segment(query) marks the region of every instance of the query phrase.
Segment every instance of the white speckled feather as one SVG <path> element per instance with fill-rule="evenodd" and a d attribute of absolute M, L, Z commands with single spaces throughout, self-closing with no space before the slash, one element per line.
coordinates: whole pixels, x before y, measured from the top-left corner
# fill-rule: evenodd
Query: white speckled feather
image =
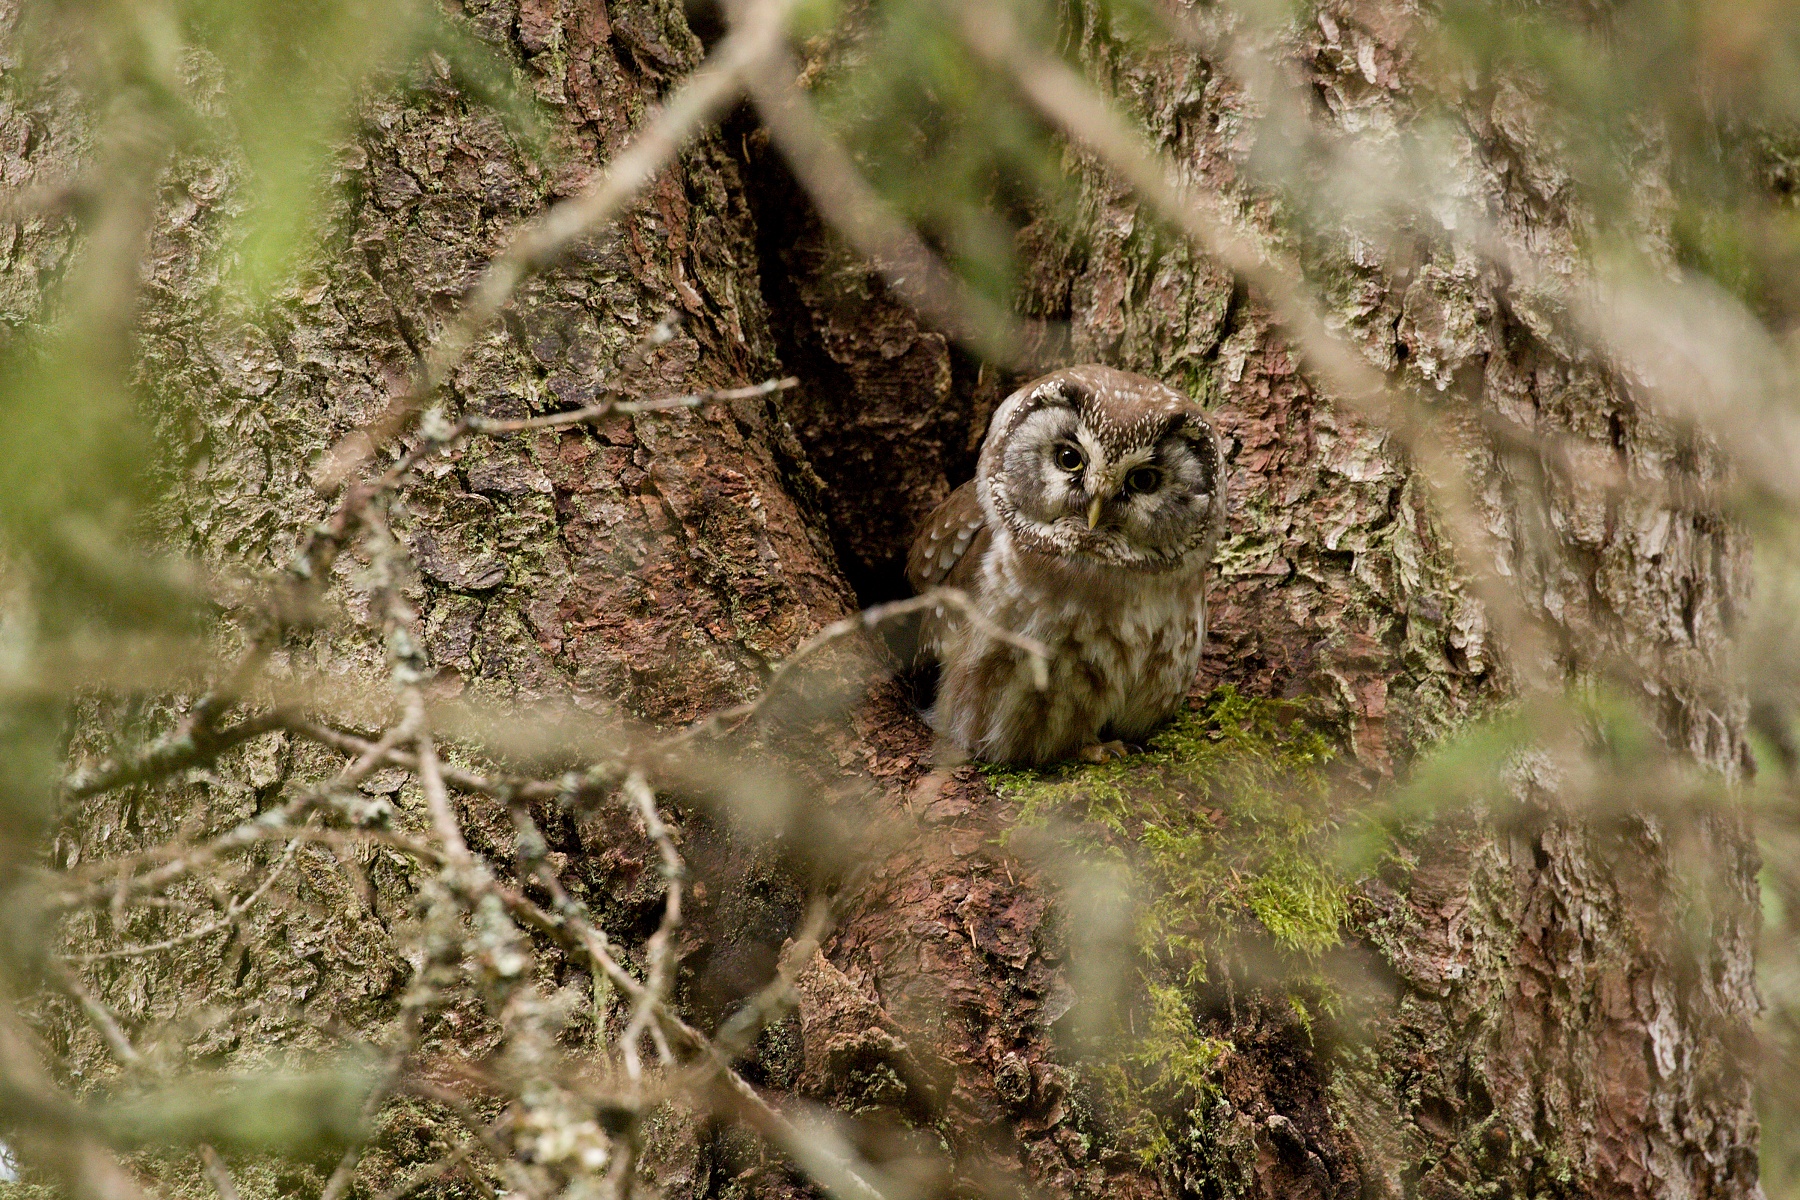
<path fill-rule="evenodd" d="M 1050 687 L 1039 693 L 1017 651 L 946 612 L 926 622 L 924 646 L 942 665 L 933 721 L 942 735 L 976 756 L 995 761 L 1040 762 L 1064 757 L 1105 737 L 1142 740 L 1179 708 L 1197 671 L 1204 642 L 1206 570 L 1224 523 L 1223 465 L 1213 433 L 1197 405 L 1155 381 L 1103 367 L 1068 368 L 1024 387 L 1003 402 L 992 421 L 977 480 L 959 489 L 934 512 L 912 547 L 907 575 L 917 589 L 948 583 L 968 591 L 995 624 L 1040 640 L 1052 651 Z M 1134 490 L 1125 481 L 1144 468 L 1155 472 L 1156 487 Z"/>

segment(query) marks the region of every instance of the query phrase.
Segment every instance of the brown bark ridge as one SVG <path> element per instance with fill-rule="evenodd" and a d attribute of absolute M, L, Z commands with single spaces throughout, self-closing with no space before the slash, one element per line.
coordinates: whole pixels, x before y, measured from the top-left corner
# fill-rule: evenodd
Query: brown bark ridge
<path fill-rule="evenodd" d="M 1750 1012 L 1755 869 L 1745 830 L 1722 820 L 1705 829 L 1728 889 L 1701 938 L 1667 939 L 1668 852 L 1653 820 L 1600 829 L 1559 815 L 1546 785 L 1541 819 L 1502 828 L 1478 821 L 1420 847 L 1405 878 L 1364 887 L 1350 933 L 1393 978 L 1370 1044 L 1335 1051 L 1268 996 L 1230 995 L 1206 1011 L 1207 1032 L 1230 1041 L 1210 1115 L 1175 1159 L 1147 1165 L 1111 1138 L 1055 1028 L 1074 1003 L 1054 888 L 996 841 L 1014 814 L 977 771 L 932 778 L 929 736 L 903 700 L 880 692 L 833 750 L 920 822 L 913 839 L 864 865 L 833 935 L 800 980 L 798 1017 L 766 1042 L 755 1071 L 866 1118 L 868 1153 L 900 1159 L 921 1139 L 953 1148 L 945 1189 L 1012 1180 L 1061 1196 L 1590 1195 L 1732 1197 L 1755 1195 L 1754 1127 L 1737 1050 Z M 749 402 L 481 445 L 410 492 L 396 525 L 416 553 L 428 651 L 450 686 L 505 702 L 566 697 L 613 718 L 673 724 L 755 691 L 765 668 L 821 624 L 893 588 L 909 524 L 970 471 L 983 420 L 1007 382 L 968 366 L 803 219 L 779 215 L 731 139 L 713 137 L 686 155 L 618 228 L 526 291 L 453 379 L 447 404 L 509 417 L 579 403 L 667 308 L 686 320 L 637 386 L 646 393 L 801 374 L 791 425 L 775 403 Z M 145 356 L 165 380 L 154 415 L 171 456 L 165 531 L 205 560 L 274 566 L 322 507 L 306 476 L 310 459 L 370 416 L 509 227 L 578 183 L 699 53 L 677 6 L 663 1 L 466 0 L 467 21 L 516 60 L 556 117 L 562 167 L 537 168 L 493 116 L 443 83 L 376 105 L 340 169 L 349 192 L 311 278 L 248 319 L 211 308 L 200 269 L 221 237 L 235 182 L 227 165 L 183 162 L 150 248 Z M 1139 369 L 1205 392 L 1233 449 L 1232 536 L 1223 551 L 1203 684 L 1312 700 L 1372 777 L 1476 713 L 1503 682 L 1482 608 L 1460 589 L 1418 481 L 1389 439 L 1314 393 L 1261 308 L 1078 156 L 1081 226 L 1026 229 L 1030 309 L 1072 324 L 1075 357 Z M 1669 434 L 1503 280 L 1421 237 L 1415 262 L 1329 263 L 1333 302 L 1378 362 L 1399 368 L 1463 417 L 1485 518 L 1561 643 L 1559 669 L 1624 657 L 1676 745 L 1728 771 L 1742 756 L 1741 712 L 1685 686 L 1685 666 L 1715 659 L 1745 584 L 1742 541 L 1716 517 L 1597 496 L 1556 464 L 1493 448 L 1477 419 L 1494 413 L 1654 481 L 1708 478 L 1708 453 Z M 305 855 L 288 890 L 318 921 L 289 928 L 284 905 L 252 913 L 225 955 L 207 943 L 107 964 L 90 981 L 132 1030 L 181 1026 L 195 1062 L 249 1061 L 329 1045 L 328 1025 L 375 1031 L 388 1019 L 409 965 L 381 953 L 385 925 L 406 919 L 412 879 L 377 857 L 364 890 Z M 1244 101 L 1196 55 L 1128 59 L 1093 21 L 1079 31 L 1082 57 L 1184 167 L 1257 206 L 1242 176 Z M 189 784 L 189 811 L 145 811 L 131 794 L 88 803 L 66 820 L 56 853 L 93 858 L 194 821 L 224 829 L 309 770 L 308 753 L 271 736 Z M 1331 3 L 1325 20 L 1276 51 L 1309 71 L 1334 114 L 1394 111 L 1410 33 L 1400 5 Z M 723 994 L 763 968 L 800 908 L 791 876 L 720 835 L 716 858 L 731 868 L 698 926 L 739 936 L 690 948 L 691 988 L 713 967 Z M 1568 241 L 1566 216 L 1529 169 L 1541 150 L 1498 103 L 1471 118 L 1471 173 L 1512 232 Z M 653 855 L 625 830 L 545 818 L 596 910 L 624 929 L 653 909 Z M 670 1197 L 803 1194 L 731 1134 L 690 1130 L 659 1152 L 656 1181 Z M 10 183 L 54 177 L 78 159 L 78 138 L 53 112 L 3 111 L 0 171 Z M 40 278 L 68 248 L 54 223 L 21 225 L 0 275 L 8 322 L 30 321 Z M 391 1118 L 370 1161 L 397 1166 L 434 1158 L 430 1117 Z M 54 1012 L 45 1029 L 71 1066 L 102 1079 L 104 1048 L 75 1014 Z M 346 640 L 312 648 L 323 666 L 374 687 L 376 650 Z M 472 848 L 507 858 L 510 834 L 481 810 L 469 812 Z M 76 936 L 155 941 L 156 911 Z M 438 1044 L 479 1056 L 493 1032 L 441 1028 Z M 257 1168 L 239 1183 L 262 1194 L 310 1184 Z M 354 613 L 361 585 L 346 561 L 340 590 Z M 1533 556 L 1540 529 L 1571 554 Z M 1525 480 L 1552 479 L 1544 510 Z"/>
<path fill-rule="evenodd" d="M 405 96 L 375 100 L 336 168 L 344 199 L 327 215 L 321 251 L 292 288 L 251 312 L 220 310 L 211 273 L 235 209 L 233 164 L 185 159 L 172 165 L 145 260 L 143 346 L 166 501 L 153 518 L 165 540 L 210 564 L 278 572 L 326 506 L 309 473 L 323 451 L 382 412 L 393 389 L 512 231 L 550 202 L 577 191 L 702 54 L 677 4 L 474 3 L 461 14 L 482 39 L 516 60 L 554 117 L 552 166 L 516 140 L 496 114 L 436 75 Z M 758 693 L 767 670 L 808 634 L 855 608 L 816 508 L 817 481 L 775 402 L 743 401 L 479 444 L 408 488 L 391 521 L 420 569 L 410 588 L 441 693 L 509 706 L 550 699 L 595 713 L 602 728 L 627 720 L 673 726 Z M 662 173 L 624 220 L 520 291 L 502 323 L 482 335 L 444 393 L 445 410 L 511 418 L 582 405 L 668 312 L 682 321 L 629 382 L 630 394 L 649 397 L 755 382 L 778 375 L 740 166 L 712 135 Z M 394 954 L 387 930 L 415 919 L 416 875 L 379 853 L 346 872 L 305 851 L 283 883 L 232 934 L 93 967 L 89 985 L 146 1042 L 174 1030 L 191 1066 L 249 1065 L 341 1047 L 344 1029 L 379 1041 L 415 965 Z M 135 790 L 86 802 L 65 815 L 53 854 L 65 864 L 168 838 L 217 833 L 271 806 L 284 787 L 327 768 L 315 751 L 272 734 L 190 779 L 175 805 L 148 806 Z M 632 938 L 661 902 L 655 856 L 639 831 L 541 814 L 583 900 Z M 339 559 L 334 597 L 364 629 L 276 656 L 336 676 L 378 711 L 390 693 L 364 559 Z M 22 92 L 5 110 L 9 187 L 75 179 L 87 147 L 56 99 Z M 759 986 L 777 949 L 798 912 L 790 892 L 759 888 L 759 860 L 747 853 L 710 881 Z M 14 228 L 4 275 L 9 323 L 39 319 L 40 289 L 70 252 L 71 235 L 55 217 L 32 217 Z M 386 1117 L 364 1174 L 391 1182 L 445 1150 L 441 1120 L 399 1103 Z M 107 1048 L 74 1010 L 49 1001 L 46 1037 L 79 1082 L 109 1076 Z M 121 924 L 84 916 L 65 932 L 75 946 L 158 943 L 169 933 L 155 910 Z M 331 1166 L 242 1165 L 245 1194 L 319 1190 Z M 474 1060 L 494 1048 L 497 1031 L 476 1013 L 452 1013 L 427 1041 Z M 514 839 L 503 812 L 466 809 L 472 849 L 508 862 Z M 425 800 L 395 772 L 378 772 L 363 788 L 417 814 Z M 692 1152 L 665 1183 L 673 1194 L 705 1190 Z M 200 1195 L 209 1185 L 175 1166 L 170 1185 Z"/>
<path fill-rule="evenodd" d="M 1219 1021 L 1252 1088 L 1224 1087 L 1254 1145 L 1251 1170 L 1181 1181 L 1194 1194 L 1545 1194 L 1747 1196 L 1759 1194 L 1746 1048 L 1756 1002 L 1750 966 L 1757 919 L 1755 851 L 1746 825 L 1731 815 L 1700 817 L 1673 840 L 1653 815 L 1583 821 L 1560 809 L 1553 784 L 1527 781 L 1529 820 L 1502 828 L 1479 823 L 1421 845 L 1404 883 L 1363 885 L 1350 933 L 1391 974 L 1392 992 L 1367 1044 L 1327 1060 L 1278 1012 L 1249 1010 Z M 1506 693 L 1505 665 L 1481 604 L 1456 583 L 1451 553 L 1400 448 L 1311 388 L 1264 310 L 1077 154 L 1082 208 L 1073 230 L 1046 220 L 1023 230 L 1030 315 L 1070 322 L 1074 360 L 1101 360 L 1186 384 L 1211 401 L 1234 463 L 1231 534 L 1222 550 L 1203 684 L 1229 682 L 1255 695 L 1306 696 L 1342 730 L 1356 763 L 1377 777 Z M 1613 674 L 1653 713 L 1669 745 L 1732 778 L 1745 764 L 1742 703 L 1693 683 L 1716 671 L 1747 588 L 1747 542 L 1719 513 L 1606 495 L 1592 478 L 1614 466 L 1647 489 L 1717 482 L 1723 469 L 1705 445 L 1662 424 L 1559 326 L 1546 300 L 1421 232 L 1404 253 L 1327 254 L 1321 269 L 1329 305 L 1373 360 L 1440 402 L 1472 471 L 1481 517 L 1532 611 L 1555 634 L 1551 672 Z M 1031 1177 L 1066 1194 L 1130 1192 L 1067 1142 L 1033 1138 L 1042 1112 L 1007 1107 L 1003 1081 L 1016 1055 L 1043 1072 L 1031 958 L 1015 971 L 952 933 L 970 903 L 1027 925 L 1019 889 L 993 886 L 993 860 L 947 838 L 839 934 L 833 956 L 893 1004 L 922 989 L 954 996 L 970 1112 L 1017 1132 Z M 1183 168 L 1268 220 L 1267 203 L 1244 173 L 1253 136 L 1245 99 L 1229 78 L 1185 51 L 1146 61 L 1115 44 L 1091 5 L 1076 42 L 1089 69 Z M 1295 38 L 1263 49 L 1304 73 L 1334 120 L 1368 130 L 1402 123 L 1416 17 L 1403 5 L 1330 4 Z M 1515 93 L 1471 102 L 1463 174 L 1511 239 L 1561 262 L 1578 262 L 1569 197 Z M 879 405 L 899 371 L 872 352 L 893 343 L 889 316 L 845 300 L 861 288 L 810 230 L 796 229 L 775 262 L 821 268 L 777 294 L 778 327 L 807 355 L 840 358 L 861 345 L 854 404 Z M 855 525 L 859 463 L 905 458 L 899 505 L 924 510 L 941 494 L 939 441 L 914 456 L 913 429 L 886 407 L 877 418 L 803 429 L 835 521 Z M 1702 929 L 1677 934 L 1667 912 L 1684 888 L 1672 841 L 1702 844 L 1717 886 Z M 1007 384 L 958 372 L 955 357 L 920 337 L 900 361 L 932 354 L 963 400 L 970 442 Z M 1556 453 L 1507 448 L 1481 432 L 1494 423 L 1558 446 Z M 943 425 L 941 397 L 913 392 L 915 421 Z M 958 820 L 981 822 L 981 800 L 963 799 Z M 944 949 L 915 948 L 923 927 Z"/>

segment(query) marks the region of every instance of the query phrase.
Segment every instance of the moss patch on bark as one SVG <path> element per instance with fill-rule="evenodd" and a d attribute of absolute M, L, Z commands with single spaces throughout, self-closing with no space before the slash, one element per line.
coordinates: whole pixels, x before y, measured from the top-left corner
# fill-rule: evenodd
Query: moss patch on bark
<path fill-rule="evenodd" d="M 1153 893 L 1139 920 L 1138 941 L 1146 959 L 1176 968 L 1193 984 L 1203 983 L 1223 933 L 1254 923 L 1281 949 L 1310 958 L 1339 944 L 1347 907 L 1347 884 L 1336 869 L 1325 767 L 1334 754 L 1326 735 L 1309 726 L 1293 703 L 1249 697 L 1227 685 L 1159 731 L 1142 753 L 1101 765 L 1060 765 L 1043 770 L 987 769 L 997 792 L 1019 806 L 1019 825 L 1042 827 L 1054 819 L 1067 820 L 1077 850 L 1126 864 Z"/>
<path fill-rule="evenodd" d="M 1066 764 L 1042 770 L 986 769 L 992 786 L 1018 809 L 1014 833 L 1049 832 L 1081 862 L 1124 875 L 1136 900 L 1130 953 L 1141 978 L 1114 1021 L 1117 1036 L 1088 1070 L 1101 1101 L 1121 1118 L 1125 1143 L 1147 1164 L 1179 1170 L 1184 1159 L 1216 1159 L 1245 1138 L 1215 1136 L 1223 1075 L 1233 1052 L 1232 998 L 1257 995 L 1287 1005 L 1302 1030 L 1336 1002 L 1318 962 L 1341 943 L 1351 884 L 1339 867 L 1327 769 L 1333 745 L 1292 703 L 1251 697 L 1225 686 L 1156 734 L 1142 753 L 1102 765 Z"/>

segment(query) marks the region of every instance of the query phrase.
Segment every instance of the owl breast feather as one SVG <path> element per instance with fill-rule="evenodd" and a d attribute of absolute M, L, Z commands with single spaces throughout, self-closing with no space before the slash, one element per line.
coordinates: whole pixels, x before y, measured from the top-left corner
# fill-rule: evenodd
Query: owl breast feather
<path fill-rule="evenodd" d="M 1180 571 L 1135 576 L 1017 552 L 1003 531 L 993 537 L 976 573 L 975 600 L 998 625 L 1040 640 L 1050 651 L 1049 687 L 1040 692 L 1018 650 L 961 621 L 946 620 L 935 645 L 942 669 L 932 722 L 941 734 L 974 756 L 991 761 L 1039 763 L 1067 757 L 1096 742 L 1113 739 L 1142 740 L 1181 706 L 1198 668 L 1204 633 L 1203 562 Z"/>

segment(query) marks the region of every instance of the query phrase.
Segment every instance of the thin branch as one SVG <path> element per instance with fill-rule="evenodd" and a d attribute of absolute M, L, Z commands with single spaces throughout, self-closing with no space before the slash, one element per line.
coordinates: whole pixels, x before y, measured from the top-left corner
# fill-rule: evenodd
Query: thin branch
<path fill-rule="evenodd" d="M 971 288 L 932 252 L 909 223 L 866 181 L 851 156 L 830 133 L 797 84 L 798 68 L 790 55 L 776 49 L 745 74 L 750 94 L 774 141 L 815 206 L 831 226 L 880 272 L 888 288 L 933 324 L 997 363 L 1015 367 L 1044 358 L 1042 343 L 1050 340 L 1043 325 L 1030 330 L 1010 311 Z"/>
<path fill-rule="evenodd" d="M 301 843 L 300 839 L 292 839 L 265 879 L 248 895 L 229 905 L 224 915 L 214 921 L 158 943 L 125 946 L 105 951 L 59 956 L 65 962 L 85 964 L 120 958 L 139 957 L 169 950 L 198 941 L 216 932 L 232 927 L 274 884 L 292 861 Z"/>
<path fill-rule="evenodd" d="M 463 836 L 440 771 L 434 743 L 429 733 L 421 732 L 417 738 L 419 773 L 434 829 L 443 843 L 449 859 L 454 864 L 467 864 L 472 857 Z"/>
<path fill-rule="evenodd" d="M 1399 435 L 1434 487 L 1467 575 L 1515 652 L 1510 656 L 1522 679 L 1537 685 L 1546 682 L 1540 634 L 1511 590 L 1494 576 L 1495 554 L 1461 472 L 1437 437 L 1424 435 L 1417 405 L 1394 390 L 1386 375 L 1369 362 L 1354 345 L 1327 325 L 1298 265 L 1267 246 L 1231 218 L 1223 196 L 1179 182 L 1169 165 L 1077 71 L 1026 42 L 1005 6 L 942 3 L 970 48 L 1009 77 L 1046 119 L 1085 146 L 1127 182 L 1157 212 L 1264 297 L 1278 323 L 1327 385 L 1326 389 Z"/>
<path fill-rule="evenodd" d="M 507 249 L 489 265 L 470 296 L 423 357 L 408 389 L 371 425 L 340 441 L 328 456 L 320 477 L 323 487 L 338 487 L 430 400 L 464 358 L 477 335 L 495 319 L 524 281 L 557 262 L 574 244 L 611 221 L 711 122 L 723 115 L 742 88 L 746 72 L 779 47 L 796 0 L 762 0 L 755 19 L 732 31 L 681 85 L 630 144 L 613 158 L 605 171 L 578 195 L 555 205 L 516 235 Z"/>
<path fill-rule="evenodd" d="M 740 1074 L 720 1064 L 718 1071 L 720 1104 L 776 1146 L 807 1175 L 838 1200 L 885 1200 L 884 1194 L 864 1177 L 853 1149 L 839 1136 L 831 1135 L 821 1124 L 804 1131 L 757 1092 Z"/>
<path fill-rule="evenodd" d="M 82 799 L 133 784 L 151 782 L 191 767 L 209 764 L 233 747 L 267 733 L 284 729 L 290 718 L 287 713 L 275 711 L 257 715 L 223 729 L 215 729 L 204 723 L 184 721 L 181 728 L 165 740 L 159 741 L 132 759 L 122 762 L 109 759 L 90 769 L 79 770 L 66 777 L 62 785 L 63 794 L 69 799 Z"/>
<path fill-rule="evenodd" d="M 715 736 L 757 715 L 780 694 L 784 686 L 809 658 L 838 642 L 931 609 L 953 608 L 979 632 L 1026 655 L 1030 661 L 1034 686 L 1041 691 L 1048 687 L 1049 650 L 1041 641 L 1004 628 L 981 610 L 967 593 L 955 588 L 938 587 L 918 596 L 873 606 L 827 625 L 805 640 L 779 665 L 755 700 L 717 710 L 655 746 L 652 758 L 665 755 L 702 736 Z"/>
<path fill-rule="evenodd" d="M 758 398 L 800 386 L 796 376 L 767 380 L 751 386 L 697 392 L 684 395 L 643 401 L 608 401 L 570 412 L 550 414 L 530 418 L 498 420 L 476 416 L 465 418 L 463 423 L 470 433 L 494 435 L 531 430 L 558 429 L 603 419 L 611 415 L 648 413 L 697 408 L 714 403 Z"/>
<path fill-rule="evenodd" d="M 287 836 L 301 836 L 293 827 L 337 793 L 355 786 L 381 763 L 396 743 L 414 736 L 414 730 L 405 719 L 325 785 L 303 791 L 280 808 L 261 814 L 206 842 L 189 847 L 161 847 L 149 852 L 107 862 L 105 868 L 114 872 L 155 856 L 173 854 L 173 858 L 145 874 L 92 883 L 84 888 L 51 897 L 45 906 L 51 911 L 71 909 L 108 898 L 117 906 L 134 894 L 157 891 L 203 865 L 233 850 L 268 839 L 272 830 Z"/>
<path fill-rule="evenodd" d="M 454 448 L 472 434 L 501 434 L 529 430 L 564 428 L 600 420 L 615 414 L 647 413 L 696 408 L 712 403 L 756 398 L 798 386 L 798 379 L 789 376 L 743 387 L 717 389 L 640 401 L 612 399 L 571 412 L 549 414 L 533 418 L 501 420 L 470 413 L 451 424 L 423 430 L 417 444 L 377 477 L 349 487 L 330 518 L 310 532 L 289 567 L 290 575 L 317 588 L 326 577 L 337 555 L 366 521 L 374 503 L 394 490 L 421 464 Z"/>
<path fill-rule="evenodd" d="M 713 1050 L 727 1062 L 732 1062 L 748 1051 L 764 1028 L 783 1015 L 792 1004 L 794 979 L 806 968 L 817 951 L 830 920 L 831 906 L 827 900 L 816 899 L 809 908 L 806 920 L 798 934 L 781 952 L 775 977 L 747 1000 L 719 1027 L 712 1040 Z"/>
<path fill-rule="evenodd" d="M 514 1113 L 504 1113 L 491 1125 L 482 1122 L 462 1097 L 447 1087 L 416 1076 L 401 1084 L 408 1093 L 430 1100 L 447 1108 L 504 1172 L 510 1164 L 508 1148 L 500 1141 L 499 1135 L 510 1131 L 514 1123 Z M 487 1200 L 497 1200 L 496 1191 L 479 1172 L 470 1172 L 465 1177 L 470 1179 Z M 539 1192 L 528 1186 L 514 1190 L 508 1194 L 515 1196 L 535 1197 Z"/>
<path fill-rule="evenodd" d="M 567 778 L 548 781 L 509 776 L 487 777 L 439 761 L 439 773 L 445 783 L 460 790 L 486 795 L 499 799 L 514 795 L 529 799 L 556 799 L 569 794 L 570 784 Z M 283 728 L 319 744 L 353 755 L 376 755 L 375 766 L 393 766 L 417 773 L 420 761 L 416 754 L 394 745 L 383 747 L 349 732 L 313 721 L 295 719 L 285 724 Z"/>
<path fill-rule="evenodd" d="M 104 864 L 109 873 L 156 855 L 174 855 L 157 868 L 138 876 L 96 883 L 51 897 L 50 908 L 65 910 L 101 900 L 157 891 L 221 855 L 280 835 L 325 842 L 324 834 L 304 834 L 294 826 L 319 805 L 383 765 L 422 772 L 421 758 L 400 748 L 403 742 L 414 739 L 424 711 L 420 706 L 375 742 L 304 719 L 284 716 L 278 727 L 358 757 L 327 785 L 303 792 L 281 808 L 253 819 L 203 844 L 180 848 L 166 847 Z M 828 625 L 804 641 L 778 668 L 756 700 L 721 710 L 631 756 L 646 772 L 697 737 L 714 736 L 762 712 L 810 658 L 837 642 L 935 607 L 950 606 L 985 634 L 1031 657 L 1034 680 L 1040 687 L 1048 685 L 1048 650 L 1040 642 L 998 626 L 961 590 L 940 587 L 917 597 L 872 607 Z M 498 798 L 559 800 L 584 789 L 584 775 L 567 775 L 555 780 L 490 778 L 437 763 L 437 776 L 443 784 Z M 416 854 L 423 850 L 386 835 L 380 838 Z M 589 950 L 598 962 L 614 962 L 610 952 Z M 608 969 L 607 975 L 619 983 L 630 976 Z"/>
<path fill-rule="evenodd" d="M 222 1158 L 211 1145 L 202 1143 L 198 1149 L 209 1180 L 212 1185 L 219 1200 L 241 1200 L 240 1194 Z"/>
<path fill-rule="evenodd" d="M 634 1083 L 640 1080 L 642 1072 L 637 1043 L 647 1029 L 651 1033 L 662 1062 L 670 1062 L 669 1050 L 661 1035 L 660 1026 L 652 1023 L 657 1008 L 665 1002 L 673 978 L 674 934 L 681 922 L 685 865 L 673 843 L 673 836 L 657 810 L 655 798 L 642 772 L 634 770 L 627 778 L 622 789 L 639 814 L 647 834 L 658 849 L 666 886 L 663 912 L 657 928 L 646 944 L 646 980 L 620 1042 L 628 1075 Z"/>
<path fill-rule="evenodd" d="M 0 1106 L 8 1115 L 8 1142 L 20 1150 L 22 1159 L 51 1173 L 66 1193 L 80 1200 L 149 1200 L 144 1190 L 97 1135 L 90 1115 L 66 1096 L 46 1073 L 33 1039 L 10 1001 L 0 1001 Z"/>
<path fill-rule="evenodd" d="M 421 464 L 453 448 L 475 433 L 500 434 L 525 430 L 564 428 L 601 419 L 617 413 L 643 413 L 695 408 L 711 403 L 759 397 L 798 386 L 798 380 L 789 376 L 743 387 L 719 389 L 640 401 L 611 399 L 576 411 L 515 420 L 495 420 L 472 413 L 453 423 L 424 431 L 416 445 L 376 478 L 349 486 L 330 518 L 310 531 L 287 568 L 289 576 L 306 590 L 316 591 L 322 588 L 336 560 L 356 532 L 371 520 L 370 514 L 376 503 L 397 488 Z M 251 653 L 267 652 L 260 643 Z M 284 607 L 297 607 L 291 600 Z"/>
<path fill-rule="evenodd" d="M 60 961 L 53 958 L 47 961 L 47 974 L 52 982 L 80 1004 L 90 1021 L 101 1034 L 114 1058 L 123 1065 L 131 1065 L 141 1061 L 141 1056 L 110 1010 L 93 995 L 79 976 Z"/>

